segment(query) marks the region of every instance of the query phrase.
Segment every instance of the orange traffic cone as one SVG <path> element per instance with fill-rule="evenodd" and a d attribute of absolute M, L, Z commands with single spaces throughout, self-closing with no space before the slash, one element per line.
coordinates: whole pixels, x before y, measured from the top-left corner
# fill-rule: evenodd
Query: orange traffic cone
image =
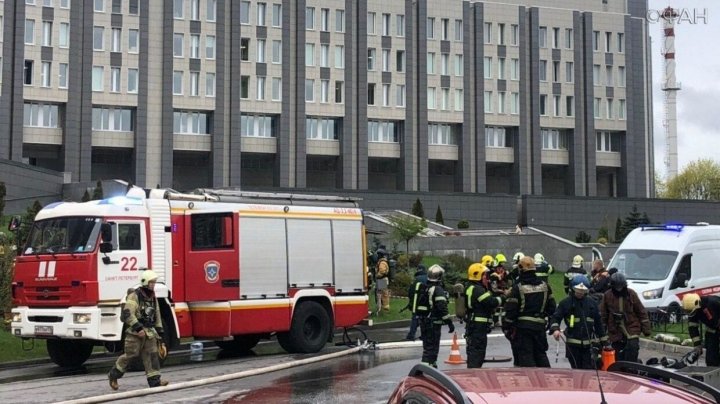
<path fill-rule="evenodd" d="M 448 359 L 444 363 L 451 364 L 465 364 L 466 362 L 462 357 L 460 353 L 459 346 L 457 340 L 457 335 L 455 332 L 453 336 L 453 341 L 451 347 L 451 352 Z"/>

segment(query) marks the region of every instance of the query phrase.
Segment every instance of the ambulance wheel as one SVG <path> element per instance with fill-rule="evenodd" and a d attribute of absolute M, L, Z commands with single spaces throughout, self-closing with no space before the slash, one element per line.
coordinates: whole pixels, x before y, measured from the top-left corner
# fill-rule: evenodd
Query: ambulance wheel
<path fill-rule="evenodd" d="M 84 340 L 73 340 L 49 339 L 46 343 L 48 353 L 52 361 L 57 365 L 61 367 L 78 367 L 85 363 L 92 353 L 94 345 L 92 341 Z"/>
<path fill-rule="evenodd" d="M 215 343 L 220 349 L 234 353 L 240 354 L 249 352 L 251 350 L 257 345 L 260 339 L 260 335 L 256 334 L 250 334 L 248 335 L 235 335 L 233 340 L 223 341 L 215 341 Z"/>
<path fill-rule="evenodd" d="M 314 353 L 320 351 L 326 344 L 330 330 L 331 321 L 327 312 L 322 305 L 314 301 L 306 301 L 299 304 L 296 309 L 292 319 L 290 331 L 285 333 L 278 333 L 278 339 L 279 343 L 288 353 Z"/>

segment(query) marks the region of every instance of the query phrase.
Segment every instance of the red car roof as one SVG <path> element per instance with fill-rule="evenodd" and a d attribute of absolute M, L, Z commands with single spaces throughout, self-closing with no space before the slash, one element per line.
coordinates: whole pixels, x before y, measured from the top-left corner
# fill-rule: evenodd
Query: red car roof
<path fill-rule="evenodd" d="M 585 403 L 600 402 L 601 397 L 596 372 L 587 370 L 532 368 L 487 368 L 477 369 L 448 370 L 443 373 L 453 380 L 473 403 L 543 403 L 547 402 L 562 403 Z M 599 374 L 606 401 L 610 403 L 639 403 L 650 402 L 654 404 L 671 403 L 713 403 L 715 399 L 702 397 L 683 389 L 653 380 L 621 373 L 601 371 Z M 435 379 L 421 375 L 407 377 L 396 392 L 406 392 L 422 385 L 433 384 L 433 390 L 445 390 Z"/>

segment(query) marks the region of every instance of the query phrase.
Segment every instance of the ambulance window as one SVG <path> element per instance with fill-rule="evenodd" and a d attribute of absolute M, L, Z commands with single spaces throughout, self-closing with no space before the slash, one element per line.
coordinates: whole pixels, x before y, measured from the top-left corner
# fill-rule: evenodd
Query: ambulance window
<path fill-rule="evenodd" d="M 691 260 L 692 254 L 688 254 L 683 257 L 679 265 L 676 273 L 672 283 L 670 289 L 674 289 L 680 287 L 685 287 L 685 282 L 691 280 Z"/>
<path fill-rule="evenodd" d="M 211 214 L 196 214 L 191 216 L 192 238 L 192 249 L 209 249 L 232 248 L 233 244 L 233 238 L 232 213 L 215 213 Z"/>
<path fill-rule="evenodd" d="M 140 224 L 138 223 L 130 224 L 132 223 L 119 223 L 118 226 L 118 241 L 120 250 L 141 250 Z"/>

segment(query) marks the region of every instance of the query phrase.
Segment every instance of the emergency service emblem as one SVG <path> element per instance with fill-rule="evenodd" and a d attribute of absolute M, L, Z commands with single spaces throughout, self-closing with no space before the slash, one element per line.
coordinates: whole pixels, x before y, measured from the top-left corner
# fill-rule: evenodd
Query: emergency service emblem
<path fill-rule="evenodd" d="M 219 278 L 220 264 L 215 261 L 209 261 L 204 264 L 205 278 L 208 283 L 216 283 Z"/>

